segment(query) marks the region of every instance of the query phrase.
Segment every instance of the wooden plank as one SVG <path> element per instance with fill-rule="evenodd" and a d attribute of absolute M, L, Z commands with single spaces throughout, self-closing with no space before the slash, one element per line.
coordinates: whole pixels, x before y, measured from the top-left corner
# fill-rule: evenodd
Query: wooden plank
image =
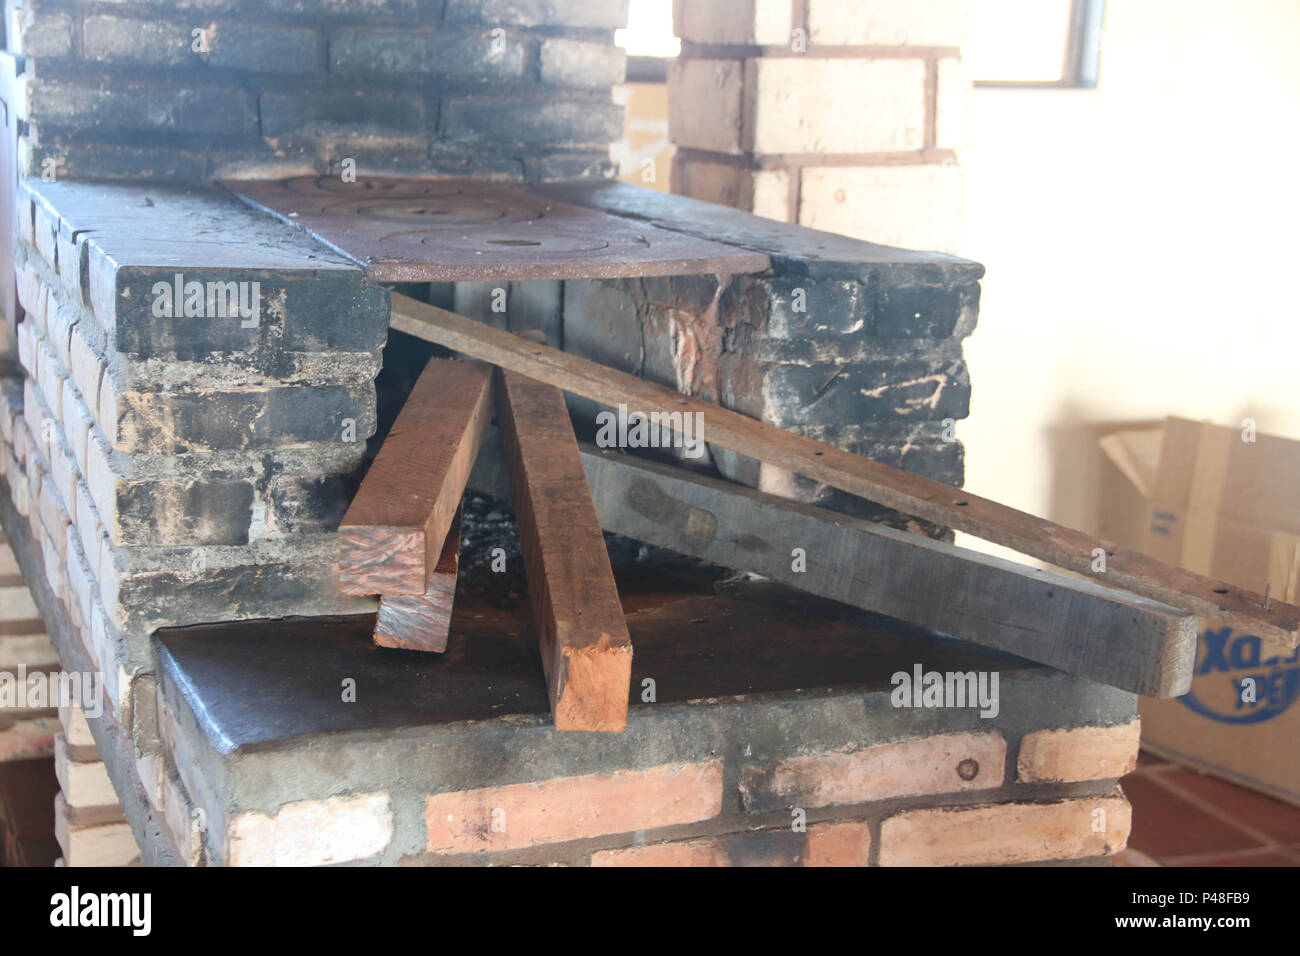
<path fill-rule="evenodd" d="M 1179 696 L 1189 688 L 1195 660 L 1197 632 L 1195 614 L 1062 574 L 1026 566 L 834 512 L 781 499 L 743 486 L 582 443 L 580 452 L 602 528 L 726 567 L 754 572 L 811 594 L 907 621 L 1129 691 L 1155 697 Z M 469 487 L 504 498 L 510 492 L 497 434 L 488 433 Z M 803 548 L 804 570 L 798 571 L 792 551 Z"/>
<path fill-rule="evenodd" d="M 418 597 L 385 595 L 381 597 L 374 635 L 374 644 L 384 647 L 440 653 L 446 652 L 458 575 L 462 512 L 458 511 L 444 543 L 442 552 L 424 594 Z"/>
<path fill-rule="evenodd" d="M 62 793 L 55 800 L 55 832 L 66 865 L 80 867 L 118 867 L 130 865 L 141 855 L 130 826 L 125 822 L 86 826 L 74 822 L 71 808 Z"/>
<path fill-rule="evenodd" d="M 45 633 L 30 635 L 8 635 L 0 634 L 0 672 L 7 671 L 16 672 L 19 667 L 25 667 L 28 673 L 40 672 L 54 674 L 61 669 L 60 661 Z"/>
<path fill-rule="evenodd" d="M 340 589 L 344 594 L 422 597 L 427 591 L 485 431 L 492 418 L 491 368 L 480 363 L 447 359 L 430 359 L 364 479 L 339 528 L 340 546 Z"/>
<path fill-rule="evenodd" d="M 77 808 L 100 807 L 119 807 L 120 803 L 105 764 L 100 761 L 78 762 L 70 751 L 63 733 L 58 733 L 55 739 L 55 771 L 63 794 L 70 806 Z"/>
<path fill-rule="evenodd" d="M 936 481 L 826 445 L 590 361 L 488 327 L 447 311 L 394 293 L 391 327 L 613 407 L 625 403 L 631 411 L 644 414 L 700 413 L 704 426 L 702 437 L 709 442 L 811 478 L 907 514 L 961 530 L 1106 583 L 1200 615 L 1293 648 L 1300 636 L 1300 608 L 1275 600 L 1266 603 L 1264 596 L 1163 562 Z"/>
<path fill-rule="evenodd" d="M 497 407 L 503 447 L 509 471 L 530 596 L 556 728 L 560 730 L 620 732 L 625 728 L 631 677 L 632 648 L 608 556 L 561 391 L 509 372 L 500 372 L 497 383 Z"/>
<path fill-rule="evenodd" d="M 1196 616 L 1157 602 L 1060 574 L 1029 567 L 881 525 L 771 496 L 740 486 L 591 447 L 583 449 L 583 461 L 604 528 L 724 566 L 755 572 L 800 590 L 923 626 L 1129 691 L 1159 697 L 1178 696 L 1189 688 L 1195 661 L 1197 633 Z"/>

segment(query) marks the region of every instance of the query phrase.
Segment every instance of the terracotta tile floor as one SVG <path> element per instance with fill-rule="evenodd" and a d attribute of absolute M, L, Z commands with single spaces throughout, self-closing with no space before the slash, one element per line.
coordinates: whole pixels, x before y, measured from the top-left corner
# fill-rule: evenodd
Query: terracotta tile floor
<path fill-rule="evenodd" d="M 1120 782 L 1133 807 L 1133 824 L 1127 850 L 1116 858 L 1116 864 L 1132 866 L 1300 866 L 1300 809 L 1224 781 L 1195 773 L 1143 752 L 1136 771 Z"/>

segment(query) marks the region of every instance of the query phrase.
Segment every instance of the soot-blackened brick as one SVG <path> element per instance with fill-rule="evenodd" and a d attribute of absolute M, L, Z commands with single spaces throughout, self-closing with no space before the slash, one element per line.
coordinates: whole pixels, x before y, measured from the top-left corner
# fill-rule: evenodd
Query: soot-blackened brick
<path fill-rule="evenodd" d="M 536 146 L 547 144 L 604 145 L 620 138 L 623 118 L 622 108 L 604 100 L 546 100 L 530 102 L 515 98 L 503 99 L 473 97 L 449 100 L 444 104 L 440 124 L 440 132 L 451 138 L 467 142 L 489 142 Z"/>
<path fill-rule="evenodd" d="M 916 421 L 966 418 L 969 408 L 970 386 L 965 364 L 959 360 L 908 359 L 890 362 L 868 362 L 846 367 L 830 365 L 767 365 L 762 368 L 762 388 L 767 419 L 779 426 L 884 421 Z"/>
<path fill-rule="evenodd" d="M 360 611 L 366 603 L 337 593 L 337 566 L 274 563 L 230 567 L 210 567 L 202 571 L 126 573 L 118 577 L 118 590 L 110 612 L 118 629 L 143 634 L 162 626 L 217 620 L 242 620 L 283 617 L 287 614 L 322 615 Z"/>
<path fill-rule="evenodd" d="M 558 27 L 562 26 L 585 27 L 610 29 L 625 26 L 628 18 L 628 0 L 447 0 L 444 18 L 448 24 L 505 25 Z"/>
<path fill-rule="evenodd" d="M 424 129 L 429 124 L 424 100 L 416 95 L 381 92 L 350 92 L 334 93 L 314 91 L 307 93 L 262 93 L 258 102 L 262 136 L 279 137 L 302 132 L 338 136 L 395 135 Z"/>
<path fill-rule="evenodd" d="M 199 86 L 178 89 L 174 86 L 123 82 L 112 86 L 67 80 L 35 79 L 29 89 L 28 116 L 41 119 L 41 128 L 65 126 L 81 130 L 163 131 L 223 135 L 257 132 L 257 120 L 251 96 L 241 89 Z"/>
<path fill-rule="evenodd" d="M 116 544 L 124 546 L 146 546 L 243 545 L 248 543 L 253 500 L 253 485 L 246 481 L 202 480 L 186 483 L 166 482 L 120 483 L 116 490 L 117 526 L 111 534 Z"/>
<path fill-rule="evenodd" d="M 115 446 L 135 452 L 159 454 L 174 454 L 195 451 L 241 450 L 307 442 L 335 441 L 349 429 L 362 442 L 375 428 L 374 392 L 372 387 L 290 386 L 237 392 L 127 392 L 119 400 L 124 407 Z"/>
<path fill-rule="evenodd" d="M 268 493 L 271 512 L 268 520 L 274 531 L 294 534 L 336 531 L 359 485 L 360 476 L 355 474 L 312 477 L 295 477 L 277 478 L 271 482 Z"/>
<path fill-rule="evenodd" d="M 957 333 L 968 334 L 972 330 L 979 300 L 979 286 L 976 282 L 957 285 L 910 285 L 878 288 L 872 311 L 872 334 L 881 337 L 909 339 L 949 337 Z"/>
<path fill-rule="evenodd" d="M 525 157 L 523 161 L 525 179 L 531 181 L 608 179 L 615 171 L 616 165 L 605 152 L 593 151 L 584 152 L 563 152 L 534 157 Z"/>
<path fill-rule="evenodd" d="M 801 339 L 809 335 L 824 336 L 858 335 L 864 332 L 868 316 L 868 304 L 864 285 L 854 281 L 818 280 L 794 276 L 777 276 L 763 279 L 742 278 L 735 281 L 724 296 L 721 310 L 727 325 L 748 324 L 764 337 L 779 339 Z"/>
<path fill-rule="evenodd" d="M 397 30 L 346 29 L 334 32 L 330 41 L 330 70 L 337 74 L 376 75 L 397 77 L 434 76 L 463 79 L 508 79 L 521 77 L 527 57 L 526 46 L 515 36 L 485 32 L 457 33 L 433 33 Z"/>
<path fill-rule="evenodd" d="M 590 87 L 606 87 L 623 81 L 626 68 L 626 55 L 623 49 L 603 43 L 584 42 L 565 38 L 549 38 L 542 41 L 539 58 L 541 80 L 546 83 Z"/>
<path fill-rule="evenodd" d="M 228 22 L 219 23 L 211 38 L 207 61 L 211 66 L 249 71 L 280 73 L 312 73 L 321 68 L 323 61 L 323 42 L 316 30 L 305 27 L 291 27 L 238 25 Z"/>
<path fill-rule="evenodd" d="M 573 153 L 606 151 L 622 130 L 608 92 L 624 73 L 625 53 L 613 44 L 613 29 L 627 21 L 627 0 L 265 0 L 220 3 L 171 0 L 121 6 L 46 0 L 16 8 L 10 24 L 11 52 L 25 56 L 30 96 L 19 99 L 21 176 L 36 176 L 53 167 L 60 179 L 140 179 L 185 182 L 334 173 L 341 158 L 355 158 L 361 175 L 423 175 L 447 171 L 441 152 L 448 147 L 492 143 L 505 155 L 488 157 L 472 173 L 522 179 L 539 180 L 614 177 L 614 164 Z M 498 105 L 468 111 L 455 103 L 471 93 Z M 503 120 L 497 113 L 517 105 L 523 91 L 533 103 Z"/>
<path fill-rule="evenodd" d="M 113 278 L 111 327 L 115 330 L 114 346 L 122 352 L 140 355 L 170 354 L 189 359 L 210 351 L 237 351 L 260 352 L 269 347 L 301 352 L 331 349 L 362 351 L 380 348 L 386 339 L 387 295 L 382 289 L 362 285 L 357 274 L 350 277 L 326 276 L 305 272 L 294 276 L 261 272 L 183 270 L 185 281 L 259 283 L 260 309 L 255 321 L 238 315 L 191 317 L 155 314 L 156 284 L 172 281 L 177 269 L 121 267 Z M 104 304 L 103 297 L 96 304 L 97 316 Z"/>

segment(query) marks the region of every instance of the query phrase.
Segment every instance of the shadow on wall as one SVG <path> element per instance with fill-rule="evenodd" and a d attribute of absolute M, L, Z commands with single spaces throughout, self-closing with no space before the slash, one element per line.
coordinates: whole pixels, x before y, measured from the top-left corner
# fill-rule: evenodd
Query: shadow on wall
<path fill-rule="evenodd" d="M 1045 440 L 1051 465 L 1048 494 L 1049 512 L 1058 522 L 1095 533 L 1102 527 L 1102 484 L 1099 480 L 1105 466 L 1105 457 L 1100 447 L 1101 438 L 1116 432 L 1162 427 L 1162 419 L 1095 421 L 1094 413 L 1078 403 L 1067 401 L 1062 403 L 1052 417 L 1053 423 L 1045 427 Z"/>
<path fill-rule="evenodd" d="M 1068 401 L 1061 404 L 1053 417 L 1053 423 L 1044 429 L 1051 470 L 1048 494 L 1049 512 L 1057 521 L 1103 537 L 1115 538 L 1122 531 L 1125 536 L 1140 531 L 1149 519 L 1147 515 L 1117 513 L 1119 496 L 1108 496 L 1107 491 L 1113 481 L 1126 481 L 1101 447 L 1102 438 L 1115 433 L 1163 429 L 1164 419 L 1097 420 L 1087 407 Z M 1275 416 L 1253 415 L 1243 407 L 1239 412 L 1214 423 L 1232 428 L 1243 427 L 1247 419 L 1252 419 L 1259 434 L 1276 433 L 1267 423 Z M 1149 464 L 1153 476 L 1159 463 L 1158 454 Z"/>
<path fill-rule="evenodd" d="M 1066 524 L 1089 527 L 1096 519 L 1097 436 L 1107 428 L 1174 415 L 1235 426 L 1249 415 L 1261 431 L 1300 439 L 1300 394 L 1296 389 L 1295 357 L 1300 346 L 1290 288 L 1297 248 L 1293 222 L 1300 218 L 1300 199 L 1285 158 L 1300 153 L 1300 126 L 1284 121 L 1300 98 L 1300 5 L 1274 0 L 1238 4 L 1116 0 L 1107 4 L 1100 82 L 1096 90 L 977 89 L 973 97 L 972 148 L 968 153 L 970 232 L 965 254 L 986 264 L 979 327 L 965 346 L 972 384 L 972 416 L 957 429 L 967 448 L 967 490 Z"/>

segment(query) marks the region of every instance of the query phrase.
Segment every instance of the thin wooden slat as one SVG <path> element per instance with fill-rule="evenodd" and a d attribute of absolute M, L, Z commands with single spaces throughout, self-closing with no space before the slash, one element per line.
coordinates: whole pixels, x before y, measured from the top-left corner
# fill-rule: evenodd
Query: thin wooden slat
<path fill-rule="evenodd" d="M 811 594 L 907 621 L 1129 691 L 1155 697 L 1179 696 L 1189 688 L 1196 655 L 1196 616 L 1150 600 L 1059 573 L 1026 566 L 820 508 L 808 506 L 670 466 L 580 443 L 580 452 L 602 528 L 722 566 L 754 572 Z M 472 489 L 505 498 L 510 493 L 498 436 L 490 431 L 468 485 Z M 793 549 L 802 548 L 803 565 L 795 563 Z"/>
<path fill-rule="evenodd" d="M 423 597 L 433 575 L 454 516 L 462 501 L 465 483 L 492 415 L 491 367 L 476 362 L 433 358 L 426 366 L 367 473 L 340 526 L 340 589 L 344 594 Z"/>
<path fill-rule="evenodd" d="M 500 372 L 497 384 L 498 418 L 509 471 L 531 602 L 557 730 L 621 732 L 625 728 L 631 677 L 632 647 L 612 570 L 563 397 L 558 389 L 509 372 Z"/>
<path fill-rule="evenodd" d="M 424 594 L 418 597 L 385 595 L 381 597 L 374 635 L 375 644 L 383 647 L 441 653 L 447 648 L 458 575 L 462 511 L 458 511 L 445 540 L 442 552 Z"/>
<path fill-rule="evenodd" d="M 1294 648 L 1300 635 L 1300 608 L 1275 600 L 1265 606 L 1265 596 L 1172 566 L 1145 555 L 930 479 L 800 436 L 573 355 L 530 342 L 431 305 L 393 293 L 392 327 L 610 406 L 625 404 L 634 412 L 645 414 L 702 413 L 705 440 L 911 515 L 961 530 L 1073 571 L 1095 577 L 1113 587 L 1131 591 Z"/>

